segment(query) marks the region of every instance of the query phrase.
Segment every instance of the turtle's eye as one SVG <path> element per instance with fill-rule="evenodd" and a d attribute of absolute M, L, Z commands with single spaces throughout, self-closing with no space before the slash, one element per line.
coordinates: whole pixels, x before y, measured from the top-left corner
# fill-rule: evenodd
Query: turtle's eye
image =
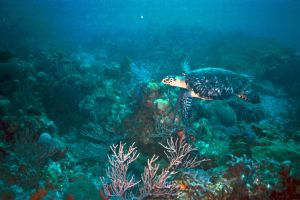
<path fill-rule="evenodd" d="M 175 81 L 176 81 L 176 78 L 172 76 L 168 76 L 161 81 L 165 84 L 170 84 Z"/>

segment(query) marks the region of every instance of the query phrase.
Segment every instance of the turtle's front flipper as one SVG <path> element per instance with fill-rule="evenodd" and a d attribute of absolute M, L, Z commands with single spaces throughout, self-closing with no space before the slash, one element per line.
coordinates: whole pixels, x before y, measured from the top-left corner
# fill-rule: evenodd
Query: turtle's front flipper
<path fill-rule="evenodd" d="M 191 113 L 192 99 L 191 92 L 189 91 L 185 91 L 184 93 L 183 91 L 180 101 L 181 109 L 181 113 L 182 119 L 184 124 L 187 125 L 188 121 L 189 118 Z"/>
<path fill-rule="evenodd" d="M 260 97 L 252 91 L 248 90 L 245 90 L 243 91 L 237 95 L 237 96 L 245 101 L 255 104 L 260 103 Z"/>

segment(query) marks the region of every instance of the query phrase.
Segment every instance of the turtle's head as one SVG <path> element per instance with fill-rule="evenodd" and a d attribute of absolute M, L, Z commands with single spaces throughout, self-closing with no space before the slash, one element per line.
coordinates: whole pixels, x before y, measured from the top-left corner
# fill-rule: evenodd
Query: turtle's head
<path fill-rule="evenodd" d="M 168 85 L 176 87 L 186 88 L 186 85 L 184 80 L 183 77 L 175 76 L 166 76 L 166 77 L 162 79 L 162 83 Z"/>
<path fill-rule="evenodd" d="M 168 85 L 173 86 L 177 86 L 178 79 L 174 76 L 166 76 L 166 77 L 162 79 L 162 83 Z"/>

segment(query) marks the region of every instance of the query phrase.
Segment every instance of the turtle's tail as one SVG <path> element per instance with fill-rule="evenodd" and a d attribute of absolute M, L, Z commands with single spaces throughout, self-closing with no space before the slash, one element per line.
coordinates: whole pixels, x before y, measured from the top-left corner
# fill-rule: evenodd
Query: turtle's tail
<path fill-rule="evenodd" d="M 260 103 L 260 99 L 259 95 L 258 95 L 252 91 L 248 90 L 245 90 L 243 91 L 237 95 L 237 96 L 245 101 L 255 104 Z"/>

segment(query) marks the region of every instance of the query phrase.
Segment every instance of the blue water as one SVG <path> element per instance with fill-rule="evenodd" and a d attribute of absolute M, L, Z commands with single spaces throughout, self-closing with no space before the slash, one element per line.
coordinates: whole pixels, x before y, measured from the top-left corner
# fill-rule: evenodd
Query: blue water
<path fill-rule="evenodd" d="M 124 1 L 120 0 L 96 0 L 86 1 L 74 0 L 76 1 L 67 0 L 23 1 L 14 0 L 10 1 L 1 1 L 1 9 L 0 22 L 1 30 L 1 44 L 9 38 L 15 43 L 21 43 L 25 40 L 37 40 L 42 43 L 46 43 L 47 39 L 56 42 L 65 42 L 69 45 L 75 46 L 84 42 L 98 33 L 107 30 L 137 30 L 149 27 L 154 27 L 161 28 L 172 25 L 192 25 L 220 31 L 242 31 L 253 35 L 262 36 L 278 40 L 283 43 L 291 47 L 299 49 L 300 41 L 298 35 L 300 35 L 300 25 L 299 18 L 300 2 L 296 0 L 268 0 L 264 1 L 254 0 L 235 1 L 237 0 L 190 1 L 172 0 L 174 1 L 160 0 L 149 1 L 145 0 L 128 0 Z M 11 38 L 7 33 L 19 33 Z"/>

